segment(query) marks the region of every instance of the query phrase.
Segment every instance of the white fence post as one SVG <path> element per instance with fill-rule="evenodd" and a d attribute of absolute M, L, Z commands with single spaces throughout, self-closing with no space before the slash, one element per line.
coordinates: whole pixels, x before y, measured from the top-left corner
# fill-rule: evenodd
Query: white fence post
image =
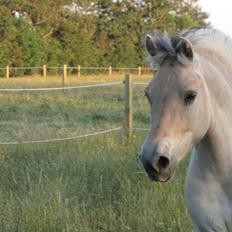
<path fill-rule="evenodd" d="M 62 84 L 65 85 L 67 77 L 67 66 L 65 63 L 63 66 L 63 73 Z"/>
<path fill-rule="evenodd" d="M 8 79 L 10 76 L 10 69 L 8 65 L 6 67 L 6 78 Z"/>
<path fill-rule="evenodd" d="M 47 65 L 45 63 L 43 66 L 43 77 L 46 78 L 47 74 Z"/>

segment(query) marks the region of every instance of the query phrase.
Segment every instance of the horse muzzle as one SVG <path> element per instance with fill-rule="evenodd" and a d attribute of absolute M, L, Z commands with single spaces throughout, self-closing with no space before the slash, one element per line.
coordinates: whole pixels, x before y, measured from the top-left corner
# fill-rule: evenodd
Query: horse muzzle
<path fill-rule="evenodd" d="M 166 155 L 156 155 L 154 159 L 150 159 L 145 156 L 146 155 L 140 154 L 139 157 L 145 169 L 148 176 L 152 181 L 156 181 L 165 182 L 169 180 L 172 176 L 172 165 L 170 164 L 170 160 L 168 156 Z"/>

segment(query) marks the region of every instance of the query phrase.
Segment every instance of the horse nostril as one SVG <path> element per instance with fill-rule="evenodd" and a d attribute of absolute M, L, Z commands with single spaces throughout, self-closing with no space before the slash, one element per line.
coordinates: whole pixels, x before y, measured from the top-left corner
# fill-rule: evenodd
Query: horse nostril
<path fill-rule="evenodd" d="M 168 167 L 169 163 L 169 159 L 167 157 L 161 156 L 158 158 L 157 165 L 159 169 L 164 169 Z"/>

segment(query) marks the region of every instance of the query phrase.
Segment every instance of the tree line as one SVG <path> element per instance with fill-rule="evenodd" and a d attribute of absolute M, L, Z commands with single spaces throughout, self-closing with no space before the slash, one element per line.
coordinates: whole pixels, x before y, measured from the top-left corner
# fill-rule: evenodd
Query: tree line
<path fill-rule="evenodd" d="M 153 31 L 154 29 L 165 30 L 171 33 L 175 33 L 186 28 L 199 27 L 206 26 L 208 16 L 198 5 L 198 0 L 152 0 L 148 1 L 142 0 L 79 0 L 75 1 L 67 0 L 42 0 L 38 1 L 32 0 L 0 0 L 0 67 L 8 65 L 17 67 L 24 66 L 41 66 L 45 63 L 50 66 L 58 66 L 64 63 L 71 66 L 75 66 L 79 64 L 83 66 L 106 66 L 111 65 L 115 67 L 122 67 L 141 66 L 146 65 L 145 53 L 143 43 L 144 33 Z"/>

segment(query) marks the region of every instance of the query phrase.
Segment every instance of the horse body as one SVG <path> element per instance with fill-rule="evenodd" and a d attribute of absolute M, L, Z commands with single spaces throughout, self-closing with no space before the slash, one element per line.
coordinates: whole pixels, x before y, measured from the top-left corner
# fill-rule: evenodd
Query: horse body
<path fill-rule="evenodd" d="M 191 159 L 186 180 L 185 189 L 185 197 L 187 206 L 191 215 L 194 226 L 197 231 L 232 231 L 232 130 L 229 128 L 232 121 L 232 109 L 230 99 L 232 99 L 232 90 L 230 85 L 220 69 L 215 68 L 214 64 L 208 62 L 206 66 L 208 70 L 201 69 L 201 72 L 205 78 L 207 86 L 210 92 L 211 105 L 210 109 L 211 121 L 209 128 L 205 137 L 196 144 Z M 202 61 L 202 67 L 205 67 Z"/>
<path fill-rule="evenodd" d="M 182 33 L 180 38 L 172 39 L 167 36 L 147 37 L 146 44 L 147 49 L 152 59 L 158 61 L 160 67 L 158 72 L 145 90 L 151 105 L 152 121 L 151 130 L 141 149 L 140 158 L 150 178 L 156 181 L 167 181 L 172 177 L 181 158 L 185 155 L 194 147 L 194 151 L 191 157 L 185 184 L 185 195 L 186 203 L 196 231 L 232 231 L 232 131 L 230 127 L 232 120 L 232 41 L 226 36 L 220 32 L 212 29 L 199 29 Z"/>

